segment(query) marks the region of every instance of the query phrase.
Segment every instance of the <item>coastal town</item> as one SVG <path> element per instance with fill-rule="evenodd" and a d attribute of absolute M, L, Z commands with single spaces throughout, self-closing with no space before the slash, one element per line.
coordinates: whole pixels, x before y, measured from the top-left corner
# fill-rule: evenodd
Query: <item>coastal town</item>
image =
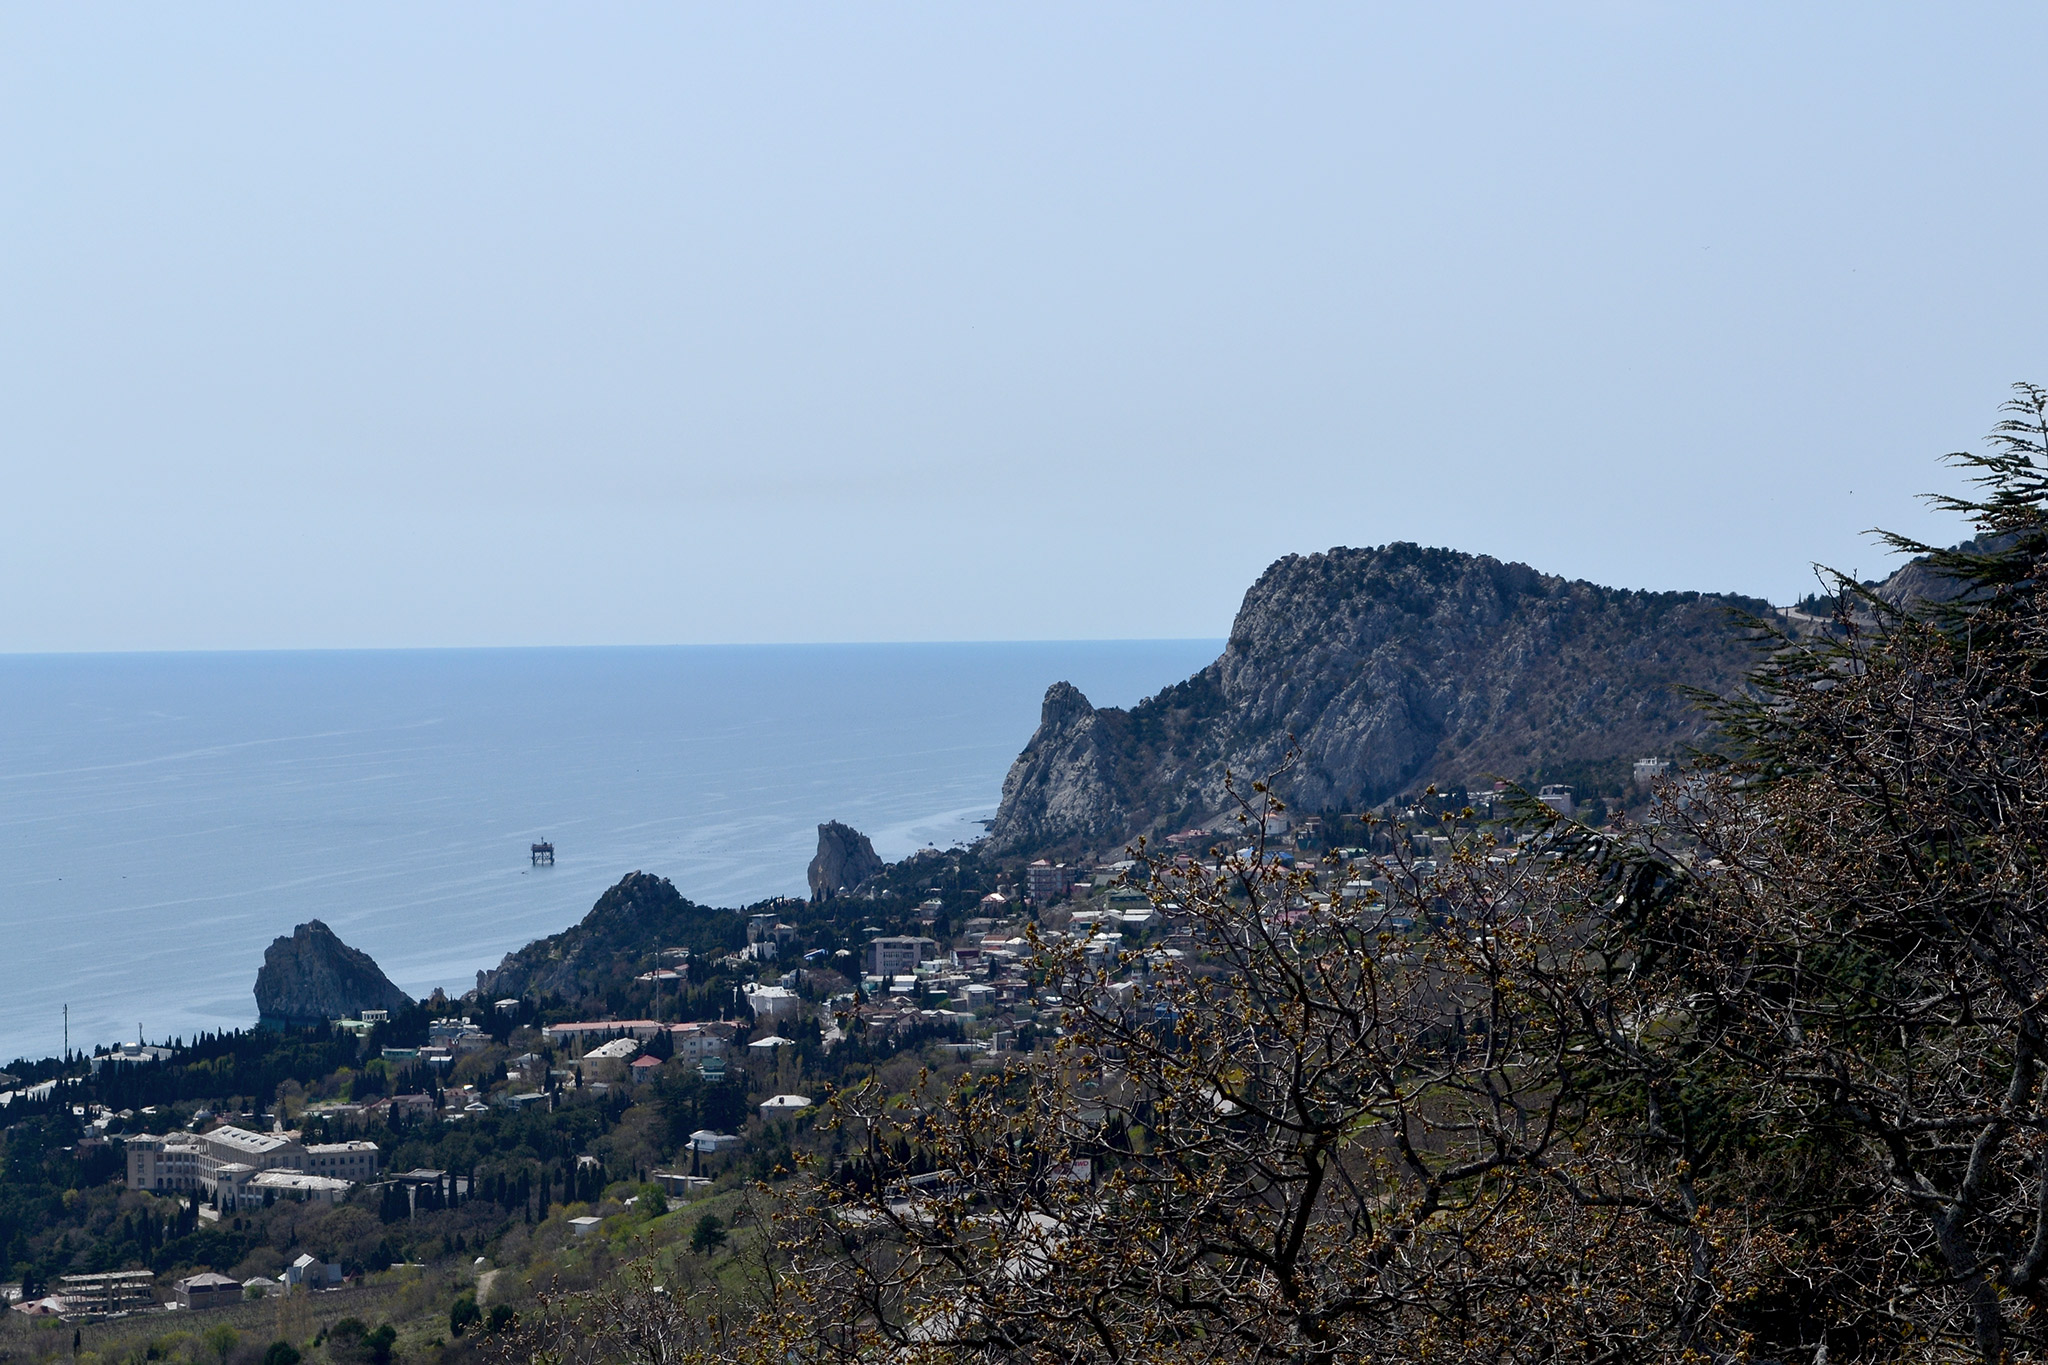
<path fill-rule="evenodd" d="M 443 1263 L 444 1292 L 476 1294 L 508 1267 L 533 1277 L 538 1244 L 557 1239 L 540 1261 L 556 1270 L 657 1209 L 716 1254 L 750 1184 L 788 1178 L 799 1150 L 832 1161 L 841 1137 L 816 1123 L 833 1089 L 864 1073 L 904 1087 L 915 1069 L 941 1076 L 998 1070 L 1056 1042 L 1080 999 L 1125 1006 L 1145 1000 L 1154 978 L 1202 963 L 1205 926 L 1164 895 L 1158 873 L 1214 879 L 1247 859 L 1285 873 L 1290 892 L 1271 912 L 1279 929 L 1311 916 L 1375 914 L 1397 933 L 1416 925 L 1391 877 L 1425 877 L 1478 840 L 1495 862 L 1516 857 L 1517 834 L 1492 789 L 1421 794 L 1356 817 L 1285 815 L 1166 836 L 1157 857 L 983 862 L 974 850 L 929 851 L 887 868 L 844 826 L 823 827 L 812 896 L 731 913 L 688 906 L 666 883 L 635 873 L 599 902 L 586 926 L 613 912 L 643 937 L 567 991 L 434 998 L 400 1009 L 362 1007 L 303 1032 L 319 1050 L 264 1093 L 206 1091 L 198 1055 L 221 1044 L 125 1044 L 100 1049 L 63 1074 L 9 1092 L 66 1125 L 77 1179 L 97 1171 L 111 1213 L 163 1227 L 139 1236 L 128 1265 L 101 1266 L 121 1253 L 69 1234 L 35 1249 L 25 1228 L 7 1249 L 18 1276 L 0 1289 L 16 1320 L 89 1324 L 248 1307 L 273 1295 L 320 1294 L 332 1305 Z M 1533 797 L 1561 817 L 1577 811 L 1570 789 L 1551 784 Z M 1667 772 L 1664 759 L 1642 760 L 1632 774 L 1639 795 Z M 854 848 L 855 885 L 843 885 L 837 842 Z M 246 1053 L 291 1031 L 234 1036 Z"/>

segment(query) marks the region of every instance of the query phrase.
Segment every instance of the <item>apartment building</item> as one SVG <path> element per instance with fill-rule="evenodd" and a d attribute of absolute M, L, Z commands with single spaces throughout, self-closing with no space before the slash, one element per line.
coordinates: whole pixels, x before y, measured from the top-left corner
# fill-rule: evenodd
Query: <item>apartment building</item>
<path fill-rule="evenodd" d="M 919 963 L 939 957 L 939 946 L 935 940 L 927 937 L 899 936 L 881 936 L 872 940 L 867 947 L 867 974 L 886 978 L 914 973 Z"/>
<path fill-rule="evenodd" d="M 670 1025 L 669 1032 L 673 1047 L 673 1055 L 688 1062 L 700 1062 L 707 1058 L 726 1056 L 731 1029 L 729 1025 L 721 1026 L 698 1022 Z"/>
<path fill-rule="evenodd" d="M 1063 864 L 1053 864 L 1041 858 L 1026 868 L 1026 895 L 1032 902 L 1042 904 L 1062 898 L 1072 891 L 1075 880 L 1074 870 Z"/>
<path fill-rule="evenodd" d="M 350 1141 L 330 1144 L 310 1144 L 305 1147 L 305 1161 L 297 1169 L 306 1174 L 361 1183 L 375 1179 L 380 1170 L 381 1152 L 375 1143 L 366 1141 Z"/>

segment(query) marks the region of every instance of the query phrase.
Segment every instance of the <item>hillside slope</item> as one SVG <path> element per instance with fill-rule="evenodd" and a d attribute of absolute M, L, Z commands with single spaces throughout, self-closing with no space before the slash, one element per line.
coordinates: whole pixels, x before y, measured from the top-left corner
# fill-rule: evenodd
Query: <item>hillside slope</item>
<path fill-rule="evenodd" d="M 992 852 L 1013 853 L 1102 844 L 1211 819 L 1225 811 L 1224 773 L 1260 776 L 1277 768 L 1293 742 L 1302 752 L 1279 790 L 1300 808 L 1327 809 L 1370 803 L 1430 781 L 1461 785 L 1490 774 L 1513 778 L 1619 772 L 1635 757 L 1669 752 L 1705 737 L 1706 726 L 1682 689 L 1732 690 L 1756 657 L 1730 613 L 1768 611 L 1767 603 L 1730 594 L 1630 592 L 1564 579 L 1488 557 L 1400 543 L 1285 558 L 1271 565 L 1247 593 L 1222 656 L 1205 670 L 1128 710 L 1095 708 L 1070 684 L 1056 683 L 1046 694 L 1040 726 L 1010 771 L 989 837 Z"/>
<path fill-rule="evenodd" d="M 701 906 L 682 897 L 668 879 L 634 871 L 605 892 L 579 924 L 506 955 L 495 970 L 477 972 L 478 998 L 557 996 L 573 1000 L 598 993 L 608 986 L 620 986 L 655 965 L 654 956 L 662 948 L 684 947 L 698 954 L 717 954 L 737 947 L 745 941 L 744 921 L 728 911 Z"/>

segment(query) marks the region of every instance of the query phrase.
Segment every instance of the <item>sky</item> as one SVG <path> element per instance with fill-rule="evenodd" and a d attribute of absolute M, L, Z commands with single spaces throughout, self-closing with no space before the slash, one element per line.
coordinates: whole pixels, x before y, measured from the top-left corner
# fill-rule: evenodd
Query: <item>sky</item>
<path fill-rule="evenodd" d="M 1814 561 L 1873 575 L 1889 564 L 1868 528 L 1959 538 L 1917 495 L 1959 487 L 1938 456 L 1980 442 L 2013 380 L 2048 380 L 2048 273 L 2041 270 L 2048 11 L 2037 7 L 1550 4 L 1546 5 L 688 5 L 12 6 L 0 10 L 0 651 L 1221 636 L 1256 574 L 1279 555 L 1413 539 L 1620 586 L 1743 591 L 1785 602 L 1812 588 Z"/>

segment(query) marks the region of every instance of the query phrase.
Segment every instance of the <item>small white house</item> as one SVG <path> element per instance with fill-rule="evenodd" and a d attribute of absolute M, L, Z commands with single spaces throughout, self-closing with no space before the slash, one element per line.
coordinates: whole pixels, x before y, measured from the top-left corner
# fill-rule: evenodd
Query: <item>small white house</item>
<path fill-rule="evenodd" d="M 596 1231 L 601 1225 L 603 1220 L 599 1217 L 587 1215 L 567 1220 L 573 1235 L 578 1238 L 587 1237 Z"/>
<path fill-rule="evenodd" d="M 743 1138 L 737 1135 L 718 1133 L 708 1129 L 693 1131 L 688 1140 L 690 1147 L 698 1153 L 709 1155 L 725 1151 L 736 1150 L 743 1145 Z"/>
<path fill-rule="evenodd" d="M 796 1018 L 801 1005 L 801 997 L 785 987 L 749 984 L 744 990 L 744 997 L 755 1018 L 776 1021 Z"/>
<path fill-rule="evenodd" d="M 650 1179 L 661 1187 L 668 1195 L 685 1199 L 695 1199 L 709 1192 L 712 1182 L 711 1178 L 679 1172 L 657 1170 L 650 1173 Z"/>
<path fill-rule="evenodd" d="M 342 1279 L 340 1264 L 326 1263 L 309 1254 L 303 1254 L 290 1263 L 279 1279 L 287 1288 L 302 1286 L 311 1289 L 318 1289 L 340 1284 Z"/>
<path fill-rule="evenodd" d="M 789 1094 L 778 1094 L 761 1103 L 759 1107 L 763 1119 L 771 1121 L 791 1117 L 811 1107 L 813 1103 L 808 1096 Z"/>

